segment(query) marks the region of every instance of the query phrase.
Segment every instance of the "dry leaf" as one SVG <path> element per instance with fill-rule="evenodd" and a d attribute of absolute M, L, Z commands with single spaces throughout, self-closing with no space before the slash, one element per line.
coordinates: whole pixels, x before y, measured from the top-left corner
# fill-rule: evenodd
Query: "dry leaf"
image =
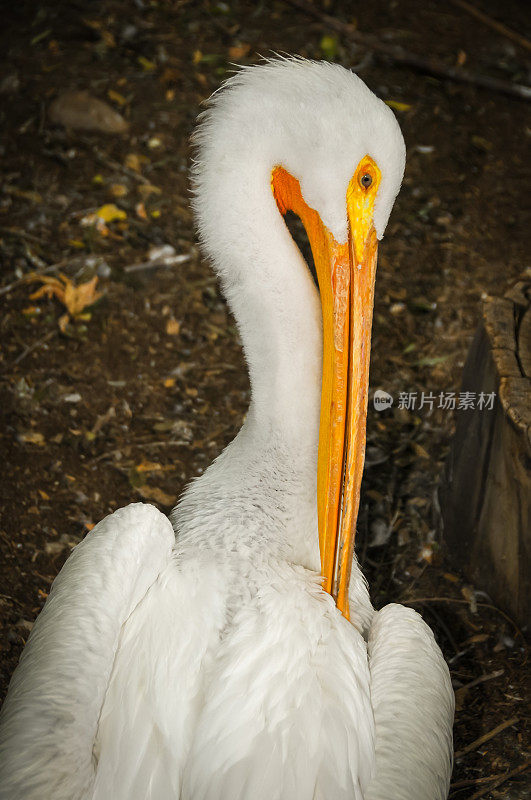
<path fill-rule="evenodd" d="M 163 384 L 165 388 L 170 388 L 174 386 L 177 379 L 173 378 L 167 378 L 163 380 Z"/>
<path fill-rule="evenodd" d="M 120 184 L 111 184 L 110 189 L 111 193 L 114 197 L 119 198 L 123 197 L 128 194 L 128 189 L 126 185 Z"/>
<path fill-rule="evenodd" d="M 163 468 L 161 464 L 157 462 L 144 461 L 134 467 L 137 472 L 146 472 L 161 471 Z"/>
<path fill-rule="evenodd" d="M 430 457 L 428 453 L 424 447 L 416 442 L 412 441 L 411 444 L 416 454 L 420 457 L 429 460 Z"/>
<path fill-rule="evenodd" d="M 141 496 L 147 499 L 152 499 L 166 506 L 171 506 L 175 503 L 174 497 L 166 493 L 158 487 L 152 487 L 148 485 L 144 485 L 137 487 L 137 491 L 141 494 Z"/>
<path fill-rule="evenodd" d="M 143 56 L 139 56 L 137 59 L 138 63 L 140 64 L 144 71 L 148 72 L 152 71 L 156 69 L 156 64 Z"/>
<path fill-rule="evenodd" d="M 138 202 L 135 207 L 135 211 L 138 217 L 142 219 L 147 220 L 148 219 L 144 203 L 142 202 Z"/>
<path fill-rule="evenodd" d="M 160 188 L 152 184 L 141 184 L 138 189 L 139 194 L 146 200 L 151 194 L 155 194 L 159 195 L 162 193 Z"/>
<path fill-rule="evenodd" d="M 249 44 L 243 44 L 239 45 L 236 45 L 229 48 L 228 53 L 230 59 L 238 60 L 246 56 L 249 52 L 251 48 Z"/>
<path fill-rule="evenodd" d="M 386 100 L 385 103 L 394 110 L 399 111 L 407 111 L 411 109 L 413 105 L 393 100 Z"/>
<path fill-rule="evenodd" d="M 133 153 L 128 153 L 125 158 L 125 165 L 127 168 L 140 173 L 141 165 L 141 160 L 138 155 Z"/>
<path fill-rule="evenodd" d="M 58 325 L 61 332 L 62 333 L 64 334 L 67 328 L 68 324 L 70 318 L 68 313 L 62 314 L 58 321 Z"/>
<path fill-rule="evenodd" d="M 29 431 L 20 434 L 20 440 L 25 443 L 36 444 L 41 446 L 45 444 L 45 440 L 44 435 L 40 433 L 35 431 Z"/>
<path fill-rule="evenodd" d="M 460 579 L 455 575 L 445 572 L 447 573 L 443 573 L 443 578 L 444 578 L 448 581 L 454 583 L 458 583 Z"/>
<path fill-rule="evenodd" d="M 107 94 L 109 98 L 118 104 L 118 105 L 123 106 L 127 104 L 126 98 L 122 95 L 114 90 L 110 89 Z"/>
<path fill-rule="evenodd" d="M 28 277 L 28 281 L 39 281 L 44 285 L 30 296 L 30 299 L 35 300 L 45 296 L 50 297 L 54 296 L 64 305 L 71 316 L 75 317 L 80 315 L 83 310 L 97 301 L 103 295 L 95 290 L 99 276 L 95 276 L 89 281 L 75 286 L 69 278 L 63 275 L 58 278 L 47 276 L 40 276 L 34 273 Z M 59 326 L 63 332 L 68 322 L 68 315 L 63 315 L 59 321 Z"/>
<path fill-rule="evenodd" d="M 110 204 L 106 204 L 100 207 L 96 213 L 96 217 L 97 217 L 107 223 L 117 220 L 123 220 L 127 218 L 127 214 L 124 210 L 119 208 L 115 204 L 111 203 Z"/>
<path fill-rule="evenodd" d="M 166 333 L 169 335 L 178 335 L 180 331 L 180 323 L 172 317 L 167 321 L 166 328 Z"/>

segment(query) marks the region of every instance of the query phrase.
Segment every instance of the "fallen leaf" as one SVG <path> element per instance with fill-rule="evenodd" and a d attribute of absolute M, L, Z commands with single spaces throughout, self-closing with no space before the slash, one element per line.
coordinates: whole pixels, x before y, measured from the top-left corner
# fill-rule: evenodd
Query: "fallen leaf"
<path fill-rule="evenodd" d="M 180 331 L 180 322 L 176 320 L 172 317 L 167 321 L 166 328 L 166 333 L 171 336 L 178 335 Z"/>
<path fill-rule="evenodd" d="M 63 275 L 58 278 L 39 275 L 32 273 L 27 280 L 40 282 L 44 285 L 31 295 L 30 299 L 35 300 L 45 296 L 50 297 L 55 296 L 66 308 L 70 315 L 74 317 L 80 314 L 83 310 L 97 301 L 102 295 L 96 291 L 98 276 L 94 276 L 90 281 L 75 286 L 69 278 Z M 61 317 L 59 323 L 62 331 L 68 320 Z"/>
<path fill-rule="evenodd" d="M 114 197 L 119 198 L 126 196 L 128 193 L 128 189 L 126 185 L 120 184 L 112 184 L 109 188 L 111 193 Z"/>
<path fill-rule="evenodd" d="M 423 357 L 414 363 L 418 366 L 433 366 L 444 362 L 450 358 L 450 355 L 441 355 L 443 356 Z"/>
<path fill-rule="evenodd" d="M 107 92 L 109 99 L 110 99 L 118 104 L 118 105 L 123 106 L 127 104 L 127 99 L 117 91 L 111 89 Z"/>
<path fill-rule="evenodd" d="M 433 550 L 432 546 L 428 544 L 424 546 L 421 550 L 419 554 L 419 560 L 423 560 L 430 564 L 432 563 L 433 557 Z"/>
<path fill-rule="evenodd" d="M 472 614 L 477 614 L 477 602 L 475 592 L 471 587 L 467 586 L 463 586 L 461 589 L 461 593 L 464 598 L 468 601 L 470 610 Z"/>
<path fill-rule="evenodd" d="M 44 490 L 38 489 L 39 494 L 43 500 L 49 500 L 50 498 L 50 497 Z"/>
<path fill-rule="evenodd" d="M 413 105 L 393 100 L 386 100 L 385 103 L 394 110 L 399 111 L 407 111 L 411 109 Z"/>
<path fill-rule="evenodd" d="M 147 220 L 148 219 L 144 203 L 140 202 L 135 205 L 135 211 L 138 217 L 141 219 Z"/>
<path fill-rule="evenodd" d="M 493 146 L 492 142 L 491 142 L 483 137 L 476 135 L 472 135 L 471 140 L 472 144 L 479 150 L 484 152 L 488 152 L 492 150 Z"/>
<path fill-rule="evenodd" d="M 319 46 L 321 51 L 325 57 L 329 60 L 333 60 L 337 56 L 338 52 L 338 41 L 336 37 L 330 34 L 326 34 L 322 36 Z"/>
<path fill-rule="evenodd" d="M 144 461 L 139 464 L 135 466 L 136 472 L 146 472 L 161 471 L 163 467 L 159 462 Z"/>
<path fill-rule="evenodd" d="M 156 64 L 152 61 L 143 56 L 140 56 L 136 59 L 144 71 L 150 72 L 156 69 Z"/>
<path fill-rule="evenodd" d="M 35 444 L 41 446 L 45 444 L 45 440 L 44 435 L 40 433 L 35 431 L 28 431 L 20 434 L 20 440 L 25 443 Z"/>
<path fill-rule="evenodd" d="M 112 203 L 101 206 L 97 211 L 96 214 L 97 217 L 107 223 L 117 220 L 123 220 L 127 218 L 127 214 L 124 210 L 119 208 L 115 204 Z"/>
<path fill-rule="evenodd" d="M 164 379 L 163 384 L 165 388 L 170 388 L 174 386 L 176 382 L 176 378 L 168 378 Z"/>
<path fill-rule="evenodd" d="M 137 154 L 133 153 L 128 153 L 125 158 L 125 166 L 130 169 L 136 172 L 140 172 L 141 168 L 141 158 Z"/>
<path fill-rule="evenodd" d="M 249 52 L 251 48 L 249 44 L 241 44 L 239 45 L 235 45 L 229 48 L 228 53 L 229 58 L 236 60 L 240 59 L 246 56 Z"/>
<path fill-rule="evenodd" d="M 416 454 L 420 457 L 429 460 L 430 457 L 426 449 L 416 442 L 412 441 L 411 444 Z"/>
<path fill-rule="evenodd" d="M 443 573 L 443 578 L 450 582 L 454 583 L 458 583 L 459 579 L 456 575 L 449 573 L 445 572 L 447 573 Z"/>
<path fill-rule="evenodd" d="M 152 487 L 148 485 L 142 485 L 136 488 L 141 495 L 141 496 L 147 499 L 152 499 L 168 507 L 173 505 L 175 501 L 174 497 L 166 493 L 158 487 Z"/>
<path fill-rule="evenodd" d="M 151 194 L 155 194 L 159 195 L 163 193 L 160 188 L 152 184 L 141 184 L 138 189 L 139 194 L 146 200 Z"/>

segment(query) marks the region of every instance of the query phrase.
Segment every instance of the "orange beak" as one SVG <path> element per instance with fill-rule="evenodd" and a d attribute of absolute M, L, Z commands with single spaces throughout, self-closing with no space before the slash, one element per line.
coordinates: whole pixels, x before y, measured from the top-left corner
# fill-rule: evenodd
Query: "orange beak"
<path fill-rule="evenodd" d="M 365 453 L 370 347 L 377 251 L 377 241 L 372 219 L 375 198 L 380 180 L 380 171 L 372 159 L 368 155 L 362 159 L 347 189 L 346 206 L 349 228 L 348 242 L 340 245 L 322 222 L 317 212 L 305 204 L 298 181 L 280 166 L 272 172 L 272 189 L 281 213 L 291 210 L 299 216 L 305 227 L 313 254 L 320 290 L 323 320 L 323 363 L 317 482 L 319 539 L 323 588 L 333 596 L 342 614 L 349 620 L 348 593 Z"/>

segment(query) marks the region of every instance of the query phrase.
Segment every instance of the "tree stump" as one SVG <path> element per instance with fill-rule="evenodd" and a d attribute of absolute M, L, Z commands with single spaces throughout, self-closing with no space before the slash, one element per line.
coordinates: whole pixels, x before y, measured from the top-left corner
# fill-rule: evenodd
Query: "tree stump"
<path fill-rule="evenodd" d="M 456 430 L 439 493 L 445 539 L 450 559 L 459 566 L 474 585 L 488 594 L 496 604 L 510 613 L 522 624 L 529 622 L 531 606 L 531 584 L 528 575 L 531 545 L 531 282 L 520 282 L 502 298 L 487 298 L 483 305 L 482 320 L 470 349 L 463 373 L 462 392 L 495 396 L 492 409 L 478 408 L 457 411 Z"/>

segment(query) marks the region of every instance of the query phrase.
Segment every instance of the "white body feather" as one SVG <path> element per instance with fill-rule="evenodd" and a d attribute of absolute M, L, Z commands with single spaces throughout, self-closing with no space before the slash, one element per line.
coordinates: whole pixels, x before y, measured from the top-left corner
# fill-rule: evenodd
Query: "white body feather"
<path fill-rule="evenodd" d="M 375 220 L 380 237 L 402 177 L 404 147 L 394 116 L 354 75 L 329 65 L 287 60 L 240 73 L 214 104 L 199 133 L 201 163 L 196 166 L 196 208 L 204 244 L 212 257 L 241 330 L 253 387 L 253 400 L 240 435 L 186 492 L 174 515 L 175 537 L 170 522 L 150 505 L 131 505 L 104 519 L 73 552 L 55 582 L 14 675 L 0 721 L 0 799 L 7 800 L 341 800 L 445 800 L 451 768 L 453 697 L 447 667 L 428 627 L 415 612 L 394 604 L 374 613 L 359 566 L 354 561 L 350 595 L 352 625 L 343 618 L 320 587 L 316 502 L 316 470 L 321 358 L 321 329 L 318 297 L 308 272 L 276 209 L 269 187 L 270 169 L 278 162 L 302 178 L 303 192 L 339 239 L 342 234 L 340 199 L 359 159 L 368 152 L 377 159 L 384 175 Z"/>

